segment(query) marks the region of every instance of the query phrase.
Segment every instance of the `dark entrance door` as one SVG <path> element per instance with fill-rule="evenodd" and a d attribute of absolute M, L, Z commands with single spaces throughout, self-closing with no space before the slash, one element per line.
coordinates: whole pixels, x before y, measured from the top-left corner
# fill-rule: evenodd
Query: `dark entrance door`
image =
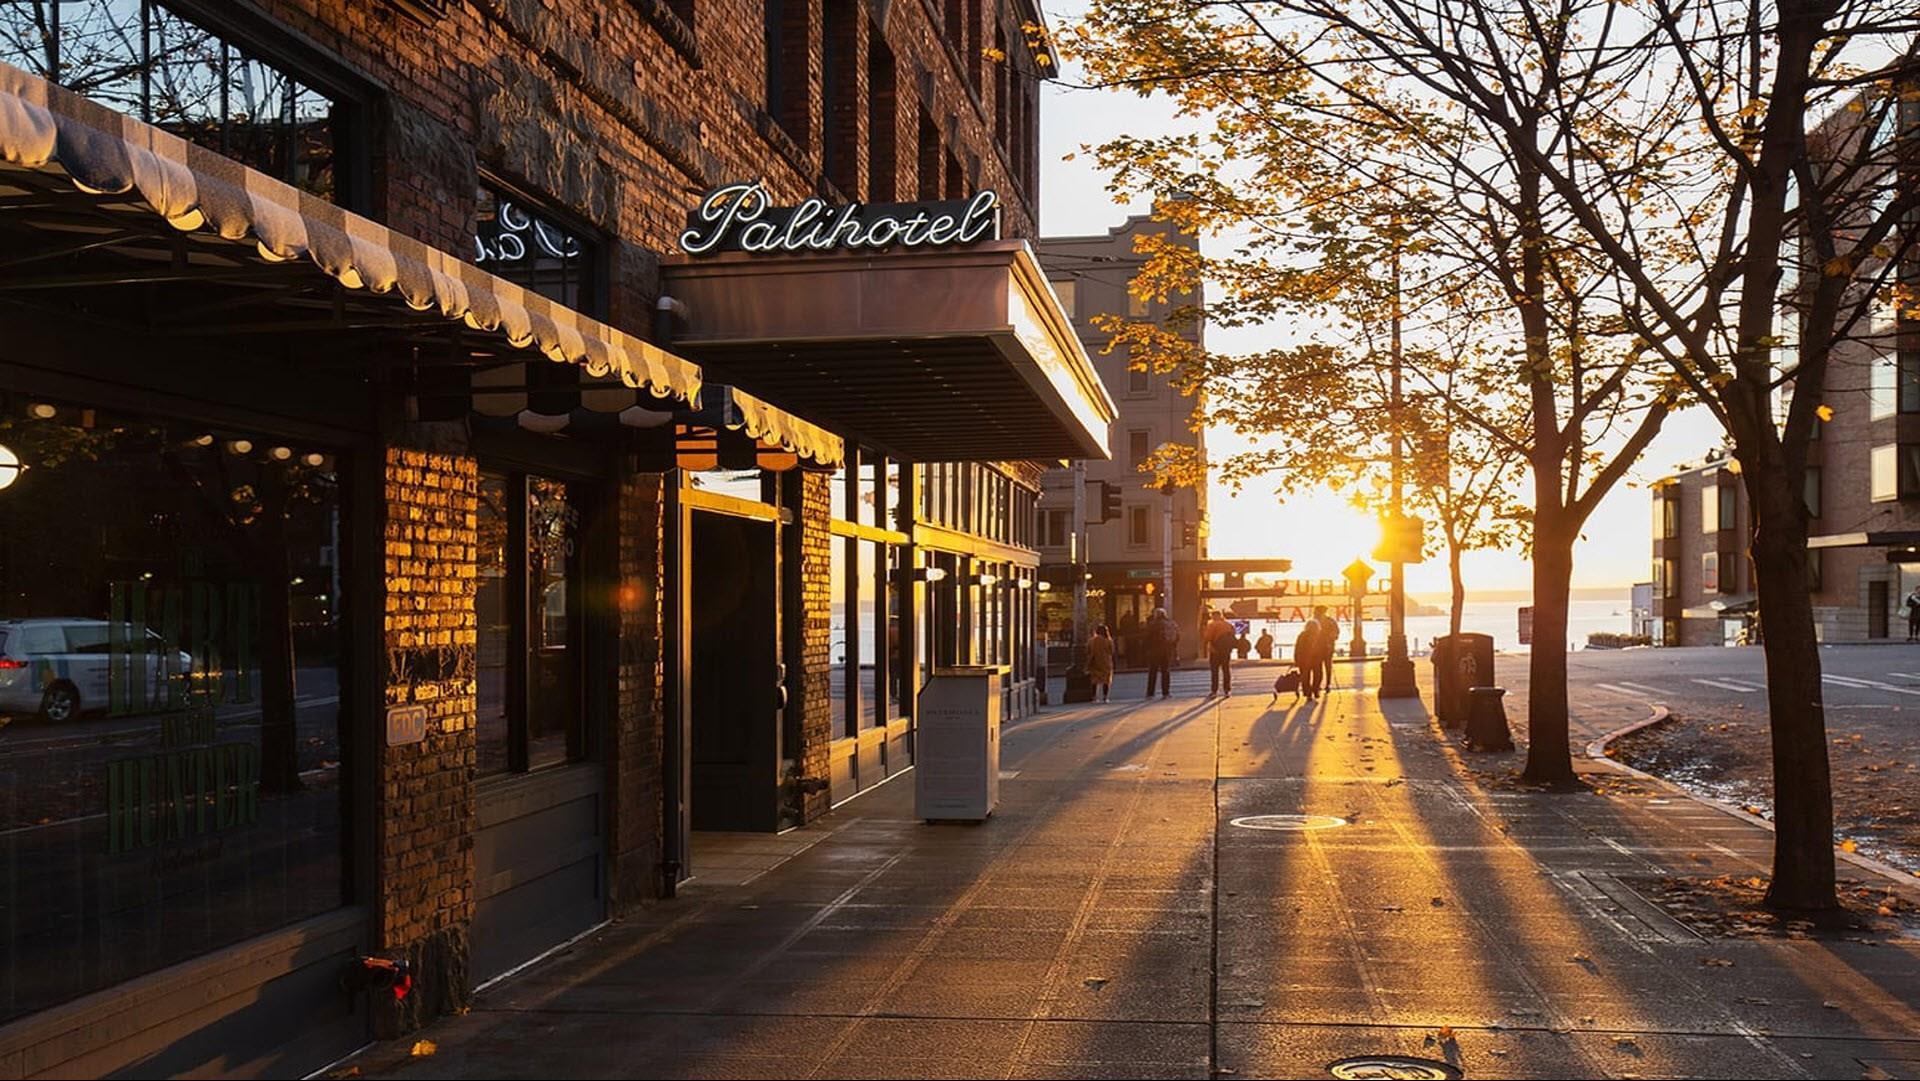
<path fill-rule="evenodd" d="M 1869 622 L 1868 633 L 1869 638 L 1887 638 L 1889 633 L 1890 591 L 1888 582 L 1884 581 L 1869 581 L 1868 616 Z"/>
<path fill-rule="evenodd" d="M 775 526 L 771 522 L 697 511 L 692 517 L 690 616 L 691 632 L 691 819 L 695 830 L 773 831 L 779 827 L 780 781 L 780 685 Z"/>

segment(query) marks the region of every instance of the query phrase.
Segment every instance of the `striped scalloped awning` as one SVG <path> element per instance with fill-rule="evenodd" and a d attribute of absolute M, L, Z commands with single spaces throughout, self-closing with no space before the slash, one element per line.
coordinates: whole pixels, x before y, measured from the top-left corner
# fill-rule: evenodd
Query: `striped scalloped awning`
<path fill-rule="evenodd" d="M 412 310 L 437 313 L 476 330 L 500 334 L 515 349 L 536 349 L 553 361 L 578 364 L 592 377 L 616 377 L 628 387 L 697 404 L 702 375 L 699 366 L 486 272 L 458 258 L 326 202 L 225 157 L 0 62 L 0 162 L 36 170 L 62 169 L 75 187 L 90 194 L 136 195 L 176 229 L 187 233 L 209 231 L 232 242 L 252 241 L 263 259 L 280 262 L 304 258 L 349 289 L 396 295 Z"/>
<path fill-rule="evenodd" d="M 840 437 L 740 390 L 731 387 L 732 401 L 742 417 L 747 434 L 765 444 L 775 446 L 823 465 L 839 465 L 844 459 L 843 441 Z"/>

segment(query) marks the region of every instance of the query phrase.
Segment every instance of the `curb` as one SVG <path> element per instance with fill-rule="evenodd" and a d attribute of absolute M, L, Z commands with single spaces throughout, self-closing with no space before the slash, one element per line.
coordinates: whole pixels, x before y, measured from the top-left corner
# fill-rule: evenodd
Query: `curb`
<path fill-rule="evenodd" d="M 1606 755 L 1607 747 L 1616 740 L 1665 722 L 1672 716 L 1665 705 L 1654 704 L 1648 717 L 1605 734 L 1589 742 L 1586 749 L 1588 758 L 1612 770 L 1632 776 L 1771 832 L 1776 831 L 1773 822 L 1761 816 L 1752 814 L 1739 805 L 1697 794 L 1673 782 L 1638 769 Z M 1836 844 L 1833 849 L 1838 860 L 1889 879 L 1907 891 L 1920 886 L 1920 877 L 1871 857 L 1844 851 Z"/>

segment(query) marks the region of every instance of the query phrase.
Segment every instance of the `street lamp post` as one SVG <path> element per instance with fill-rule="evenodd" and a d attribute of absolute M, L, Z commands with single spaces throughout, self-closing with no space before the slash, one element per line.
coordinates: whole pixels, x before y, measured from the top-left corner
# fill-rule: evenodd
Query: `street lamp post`
<path fill-rule="evenodd" d="M 1390 416 L 1392 425 L 1390 515 L 1398 531 L 1404 521 L 1403 492 L 1404 459 L 1402 370 L 1403 364 L 1402 332 L 1401 253 L 1396 218 L 1390 267 L 1392 312 L 1390 341 L 1391 359 Z M 1410 698 L 1418 696 L 1414 666 L 1408 655 L 1405 628 L 1404 554 L 1395 545 L 1390 564 L 1389 616 L 1390 620 L 1386 657 L 1383 661 L 1379 694 L 1383 698 Z"/>
<path fill-rule="evenodd" d="M 1349 659 L 1362 660 L 1366 657 L 1366 646 L 1364 634 L 1364 603 L 1368 585 L 1374 574 L 1373 569 L 1362 560 L 1357 559 L 1342 572 L 1349 584 L 1352 607 L 1352 635 L 1349 646 Z"/>

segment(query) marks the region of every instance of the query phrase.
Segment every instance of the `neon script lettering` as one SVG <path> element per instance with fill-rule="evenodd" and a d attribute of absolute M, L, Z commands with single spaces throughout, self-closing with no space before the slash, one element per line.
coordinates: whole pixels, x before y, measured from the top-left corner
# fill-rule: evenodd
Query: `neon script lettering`
<path fill-rule="evenodd" d="M 722 186 L 707 194 L 689 215 L 688 228 L 680 235 L 681 250 L 694 256 L 734 250 L 758 253 L 797 253 L 964 245 L 998 237 L 1000 204 L 995 192 L 986 189 L 965 200 L 884 204 L 853 203 L 835 207 L 813 196 L 792 207 L 775 207 L 761 182 L 742 182 Z"/>

